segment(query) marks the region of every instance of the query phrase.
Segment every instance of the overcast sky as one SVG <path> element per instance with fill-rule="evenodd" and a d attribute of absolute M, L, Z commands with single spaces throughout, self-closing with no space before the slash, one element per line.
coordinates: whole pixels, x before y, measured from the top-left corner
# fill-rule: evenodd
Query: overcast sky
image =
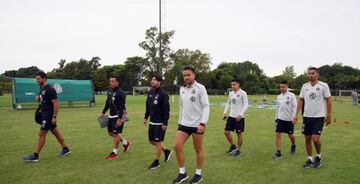
<path fill-rule="evenodd" d="M 287 65 L 294 65 L 297 73 L 302 73 L 308 65 L 317 66 L 339 62 L 355 67 L 360 68 L 360 0 L 304 0 L 298 1 L 278 0 L 165 0 L 165 30 L 175 30 L 175 35 L 171 47 L 175 49 L 183 48 L 198 49 L 211 55 L 214 68 L 223 61 L 229 61 L 236 62 L 248 60 L 258 63 L 268 76 L 278 75 Z M 57 66 L 58 61 L 62 58 L 71 61 L 81 58 L 89 59 L 93 56 L 100 56 L 102 65 L 120 64 L 128 57 L 138 55 L 143 56 L 144 52 L 138 47 L 138 43 L 144 39 L 145 30 L 151 26 L 158 26 L 158 0 L 0 0 L 0 74 L 7 70 L 35 65 L 44 70 L 48 71 Z"/>

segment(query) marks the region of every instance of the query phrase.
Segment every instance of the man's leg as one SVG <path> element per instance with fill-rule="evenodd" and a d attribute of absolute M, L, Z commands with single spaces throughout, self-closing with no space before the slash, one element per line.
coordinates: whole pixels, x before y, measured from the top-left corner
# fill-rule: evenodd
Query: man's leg
<path fill-rule="evenodd" d="M 193 142 L 194 142 L 194 146 L 196 153 L 196 170 L 195 174 L 200 175 L 201 175 L 201 171 L 203 167 L 204 161 L 204 155 L 203 144 L 203 140 L 204 134 L 192 134 Z"/>
<path fill-rule="evenodd" d="M 312 135 L 305 135 L 305 140 L 306 150 L 308 157 L 312 157 Z"/>
<path fill-rule="evenodd" d="M 288 134 L 288 136 L 293 146 L 294 144 L 295 146 L 295 138 L 294 134 Z"/>
<path fill-rule="evenodd" d="M 238 139 L 238 150 L 240 150 L 242 145 L 243 141 L 242 133 L 240 132 L 241 133 L 237 133 Z"/>
<path fill-rule="evenodd" d="M 233 141 L 232 136 L 230 131 L 225 130 L 224 133 L 224 134 L 226 138 L 230 144 L 231 145 L 233 145 Z"/>
<path fill-rule="evenodd" d="M 34 155 L 37 157 L 39 153 L 40 153 L 42 149 L 45 144 L 46 138 L 46 136 L 48 132 L 48 130 L 40 130 L 39 135 L 39 137 L 37 145 L 35 150 Z"/>
<path fill-rule="evenodd" d="M 114 145 L 114 149 L 118 150 L 121 138 L 121 135 L 117 133 L 115 134 L 113 134 Z"/>
<path fill-rule="evenodd" d="M 320 135 L 313 135 L 312 138 L 314 144 L 317 154 L 321 154 L 321 148 Z"/>
<path fill-rule="evenodd" d="M 187 133 L 181 131 L 177 131 L 176 133 L 174 149 L 175 149 L 177 159 L 179 168 L 184 168 L 185 166 L 185 159 L 183 150 L 183 146 L 184 144 L 187 140 L 189 136 Z"/>
<path fill-rule="evenodd" d="M 276 132 L 276 137 L 275 141 L 276 151 L 280 151 L 281 149 L 281 133 L 280 132 Z"/>
<path fill-rule="evenodd" d="M 56 138 L 59 143 L 63 148 L 66 147 L 67 147 L 65 143 L 64 138 L 59 129 L 57 128 L 53 128 L 55 129 L 51 130 L 52 133 Z"/>

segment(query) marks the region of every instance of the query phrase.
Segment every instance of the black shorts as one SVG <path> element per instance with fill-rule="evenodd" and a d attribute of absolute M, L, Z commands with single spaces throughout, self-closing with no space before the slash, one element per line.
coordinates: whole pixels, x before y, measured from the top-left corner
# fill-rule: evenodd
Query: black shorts
<path fill-rule="evenodd" d="M 120 126 L 118 126 L 116 125 L 118 118 L 109 118 L 108 127 L 107 125 L 108 131 L 109 133 L 120 134 L 122 133 L 123 129 L 124 123 Z"/>
<path fill-rule="evenodd" d="M 305 135 L 321 135 L 323 129 L 324 121 L 325 118 L 324 117 L 314 118 L 305 117 L 303 118 L 302 133 Z"/>
<path fill-rule="evenodd" d="M 229 117 L 227 118 L 227 122 L 224 129 L 226 131 L 235 131 L 236 133 L 240 133 L 244 132 L 245 124 L 244 126 L 245 122 L 244 118 L 240 118 L 242 119 L 238 122 L 236 119 L 237 118 Z"/>
<path fill-rule="evenodd" d="M 176 130 L 181 131 L 187 133 L 188 135 L 197 134 L 204 134 L 202 133 L 197 133 L 197 127 L 190 127 L 182 125 L 179 124 L 178 129 Z"/>
<path fill-rule="evenodd" d="M 41 130 L 54 130 L 57 126 L 56 124 L 52 124 L 52 118 L 46 118 L 48 119 L 44 119 L 41 124 Z"/>
<path fill-rule="evenodd" d="M 160 142 L 164 141 L 165 134 L 166 130 L 165 132 L 162 128 L 162 125 L 151 125 L 150 123 L 148 131 L 148 135 L 149 141 Z"/>
<path fill-rule="evenodd" d="M 280 119 L 276 119 L 278 120 L 275 120 L 276 128 L 276 132 L 278 133 L 282 133 L 293 134 L 294 132 L 294 125 L 292 121 L 285 121 Z"/>

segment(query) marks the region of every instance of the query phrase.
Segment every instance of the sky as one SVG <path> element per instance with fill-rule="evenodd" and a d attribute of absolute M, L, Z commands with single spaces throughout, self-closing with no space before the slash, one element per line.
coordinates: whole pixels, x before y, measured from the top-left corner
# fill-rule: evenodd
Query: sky
<path fill-rule="evenodd" d="M 360 0 L 303 0 L 299 1 L 277 0 L 163 0 L 164 8 L 164 31 L 175 30 L 175 34 L 171 44 L 172 49 L 188 48 L 193 50 L 198 49 L 211 55 L 213 69 L 222 62 L 240 62 L 248 60 L 257 63 L 269 77 L 281 74 L 285 67 L 291 65 L 295 66 L 295 71 L 299 74 L 303 73 L 308 66 L 320 66 L 337 62 L 360 68 Z M 158 26 L 158 0 L 5 0 L 0 0 L 0 74 L 5 71 L 34 65 L 48 72 L 58 66 L 59 59 L 65 59 L 69 62 L 82 58 L 89 59 L 94 56 L 100 56 L 102 65 L 122 64 L 128 56 L 144 56 L 144 52 L 137 44 L 144 40 L 146 29 L 152 26 Z"/>

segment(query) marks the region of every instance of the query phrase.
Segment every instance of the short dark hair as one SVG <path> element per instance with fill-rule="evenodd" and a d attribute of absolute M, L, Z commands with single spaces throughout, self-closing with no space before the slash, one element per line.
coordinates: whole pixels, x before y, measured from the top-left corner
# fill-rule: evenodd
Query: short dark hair
<path fill-rule="evenodd" d="M 232 79 L 231 82 L 235 82 L 239 84 L 241 84 L 240 80 L 238 79 Z"/>
<path fill-rule="evenodd" d="M 42 78 L 48 79 L 47 78 L 47 74 L 43 71 L 38 71 L 35 76 L 35 77 L 38 76 Z"/>
<path fill-rule="evenodd" d="M 120 81 L 119 77 L 115 75 L 111 75 L 110 78 L 115 78 L 117 82 L 121 82 Z"/>
<path fill-rule="evenodd" d="M 319 72 L 318 68 L 314 67 L 310 67 L 308 70 L 308 71 L 313 70 L 317 72 L 318 73 Z"/>
<path fill-rule="evenodd" d="M 287 80 L 283 80 L 279 82 L 281 83 L 279 84 L 283 84 L 288 85 L 288 81 Z"/>
<path fill-rule="evenodd" d="M 156 78 L 154 79 L 160 82 L 161 82 L 161 85 L 163 81 L 163 77 L 160 75 L 153 75 L 152 78 Z"/>
<path fill-rule="evenodd" d="M 192 71 L 194 74 L 196 73 L 195 68 L 191 66 L 184 66 L 183 69 L 183 71 L 188 70 Z"/>

